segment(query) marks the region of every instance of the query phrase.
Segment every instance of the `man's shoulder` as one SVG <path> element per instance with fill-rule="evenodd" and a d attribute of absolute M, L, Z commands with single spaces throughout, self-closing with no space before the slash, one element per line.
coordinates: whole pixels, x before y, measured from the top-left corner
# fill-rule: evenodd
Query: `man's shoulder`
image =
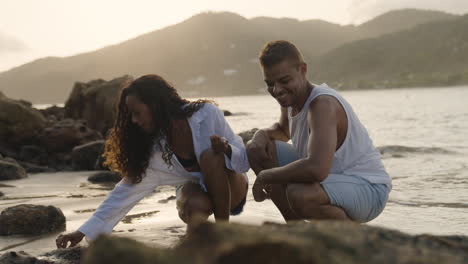
<path fill-rule="evenodd" d="M 318 96 L 309 104 L 309 113 L 331 112 L 333 112 L 342 107 L 339 101 L 335 96 L 328 94 L 323 94 Z"/>

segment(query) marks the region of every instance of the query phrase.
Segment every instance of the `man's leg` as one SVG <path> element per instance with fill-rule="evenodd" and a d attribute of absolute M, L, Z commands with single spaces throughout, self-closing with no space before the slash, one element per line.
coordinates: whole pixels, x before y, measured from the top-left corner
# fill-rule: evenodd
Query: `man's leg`
<path fill-rule="evenodd" d="M 291 207 L 297 215 L 304 219 L 310 219 L 323 220 L 327 219 L 340 220 L 351 220 L 343 209 L 337 206 L 332 205 L 328 196 L 322 186 L 318 182 L 313 184 L 288 184 L 287 191 L 286 191 L 288 200 Z"/>
<path fill-rule="evenodd" d="M 292 221 L 300 220 L 301 218 L 296 215 L 289 205 L 286 194 L 286 185 L 276 184 L 271 184 L 269 188 L 268 194 L 275 205 L 279 210 L 284 218 L 287 222 Z M 270 147 L 273 153 L 273 159 L 264 160 L 260 159 L 257 153 L 247 150 L 249 161 L 251 168 L 257 176 L 262 170 L 269 169 L 276 167 L 279 167 L 279 161 L 278 163 L 276 144 L 274 141 L 269 141 Z"/>
<path fill-rule="evenodd" d="M 214 215 L 216 221 L 228 221 L 229 219 L 231 208 L 235 208 L 245 197 L 247 193 L 247 182 L 244 175 L 236 173 L 225 168 L 224 153 L 216 153 L 211 149 L 207 149 L 200 155 L 200 166 L 211 202 L 212 202 Z"/>

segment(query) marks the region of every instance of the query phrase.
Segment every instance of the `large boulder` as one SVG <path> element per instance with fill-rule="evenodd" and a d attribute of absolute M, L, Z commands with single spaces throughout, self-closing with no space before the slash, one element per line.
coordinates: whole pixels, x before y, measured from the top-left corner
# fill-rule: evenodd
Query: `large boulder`
<path fill-rule="evenodd" d="M 60 209 L 53 206 L 32 205 L 28 204 L 19 205 L 7 208 L 0 213 L 0 235 L 13 235 L 17 234 L 36 235 L 65 229 L 65 217 Z"/>
<path fill-rule="evenodd" d="M 28 142 L 34 142 L 38 132 L 42 130 L 46 125 L 46 120 L 40 112 L 30 107 L 26 103 L 8 98 L 0 92 L 0 145 L 9 145 L 11 146 L 24 144 Z"/>
<path fill-rule="evenodd" d="M 74 170 L 94 170 L 95 167 L 104 148 L 104 140 L 99 140 L 91 142 L 78 146 L 74 147 L 72 151 L 72 166 Z"/>
<path fill-rule="evenodd" d="M 27 174 L 26 170 L 13 160 L 9 159 L 2 159 L 4 160 L 0 160 L 0 180 L 10 180 L 26 178 Z"/>
<path fill-rule="evenodd" d="M 352 264 L 357 263 L 404 264 L 417 263 L 434 264 L 445 263 L 458 264 L 467 263 L 468 257 L 468 238 L 456 236 L 436 236 L 424 235 L 412 236 L 397 231 L 345 222 L 324 222 L 299 223 L 286 225 L 270 224 L 261 227 L 235 224 L 220 224 L 204 223 L 194 228 L 192 232 L 176 246 L 170 249 L 159 249 L 151 248 L 130 239 L 100 236 L 92 243 L 85 254 L 83 263 L 87 264 L 106 263 L 192 263 L 196 264 L 225 263 L 279 263 Z"/>
<path fill-rule="evenodd" d="M 47 166 L 43 166 L 28 162 L 20 161 L 17 162 L 25 169 L 27 173 L 37 173 L 52 172 L 56 172 L 56 169 Z"/>
<path fill-rule="evenodd" d="M 50 152 L 66 152 L 71 151 L 73 147 L 97 140 L 102 139 L 102 135 L 98 131 L 91 129 L 87 126 L 87 122 L 83 120 L 63 119 L 49 127 L 45 128 L 39 136 L 40 145 L 44 147 Z"/>
<path fill-rule="evenodd" d="M 37 164 L 43 164 L 48 161 L 47 160 L 47 151 L 43 148 L 39 146 L 33 145 L 25 145 L 20 147 L 19 155 L 19 159 L 23 161 L 24 161 Z"/>
<path fill-rule="evenodd" d="M 112 127 L 114 122 L 114 113 L 118 99 L 119 93 L 123 86 L 134 79 L 130 76 L 126 75 L 109 81 L 100 80 L 94 80 L 87 83 L 76 82 L 71 93 L 65 104 L 65 117 L 76 119 L 82 119 L 86 120 L 91 128 L 99 131 L 105 136 L 108 130 L 108 129 Z"/>

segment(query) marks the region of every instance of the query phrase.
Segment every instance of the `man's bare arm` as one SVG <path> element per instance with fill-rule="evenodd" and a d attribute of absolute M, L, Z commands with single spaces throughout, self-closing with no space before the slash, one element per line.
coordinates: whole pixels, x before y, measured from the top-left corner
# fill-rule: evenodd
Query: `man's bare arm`
<path fill-rule="evenodd" d="M 311 103 L 308 114 L 308 123 L 310 130 L 308 148 L 308 157 L 291 163 L 285 166 L 262 171 L 262 173 L 258 175 L 258 179 L 263 183 L 308 183 L 321 182 L 327 177 L 332 164 L 334 154 L 337 144 L 337 136 L 338 112 L 337 102 L 333 98 L 326 96 L 318 98 Z"/>

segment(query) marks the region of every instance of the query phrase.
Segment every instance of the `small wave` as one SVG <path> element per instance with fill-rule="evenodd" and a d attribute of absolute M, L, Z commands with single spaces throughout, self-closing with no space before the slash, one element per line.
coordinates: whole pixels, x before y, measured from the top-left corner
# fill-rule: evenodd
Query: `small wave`
<path fill-rule="evenodd" d="M 384 157 L 389 157 L 387 156 L 396 157 L 404 157 L 403 153 L 404 154 L 409 154 L 407 153 L 416 154 L 456 154 L 456 152 L 442 148 L 434 147 L 413 147 L 397 145 L 385 145 L 387 146 L 383 146 L 377 147 L 377 148 Z"/>
<path fill-rule="evenodd" d="M 420 202 L 414 203 L 402 201 L 389 200 L 388 203 L 392 203 L 405 206 L 416 207 L 424 207 L 422 208 L 431 207 L 440 207 L 458 209 L 464 209 L 468 208 L 468 204 L 464 203 L 453 203 L 433 202 Z"/>

